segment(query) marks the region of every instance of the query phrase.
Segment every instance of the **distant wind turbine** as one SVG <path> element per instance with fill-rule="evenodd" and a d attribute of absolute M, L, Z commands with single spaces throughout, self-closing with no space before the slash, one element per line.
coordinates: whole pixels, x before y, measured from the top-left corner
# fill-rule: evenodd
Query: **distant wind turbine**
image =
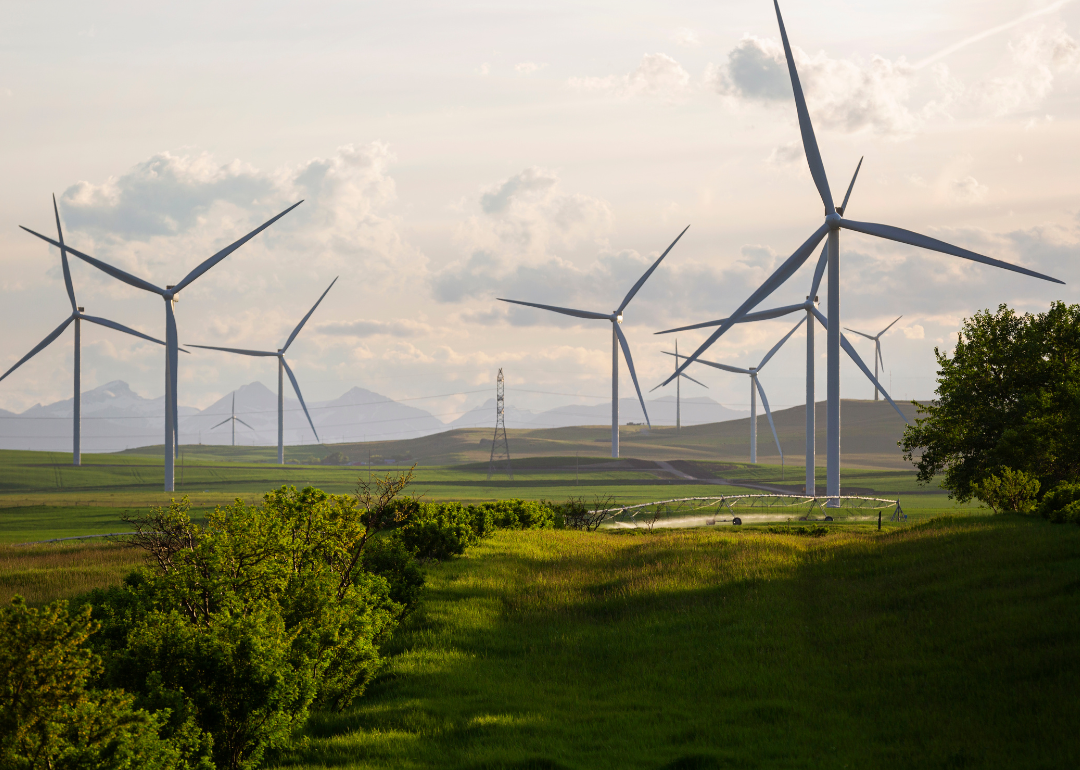
<path fill-rule="evenodd" d="M 842 228 L 958 257 L 1061 284 L 1059 280 L 1028 269 L 995 259 L 910 231 L 893 226 L 844 219 L 841 208 L 835 206 L 810 118 L 777 0 L 773 0 L 794 95 L 803 145 L 811 175 L 824 206 L 824 222 L 722 325 L 688 358 L 679 371 L 690 365 L 730 328 L 787 280 L 808 258 L 822 239 L 828 236 L 828 271 L 829 275 L 828 316 L 832 321 L 827 331 L 827 495 L 831 498 L 829 506 L 839 506 L 840 484 L 840 297 L 839 233 Z"/>
<path fill-rule="evenodd" d="M 177 428 L 178 420 L 177 376 L 179 346 L 173 305 L 182 290 L 251 239 L 303 202 L 299 201 L 249 233 L 204 261 L 191 271 L 177 284 L 162 288 L 25 227 L 20 227 L 35 236 L 74 255 L 120 281 L 129 285 L 161 296 L 165 302 L 166 314 L 166 362 L 164 491 L 174 491 L 174 469 L 176 450 L 179 441 Z"/>
<path fill-rule="evenodd" d="M 235 424 L 238 422 L 243 425 L 254 431 L 254 428 L 239 418 L 235 416 L 235 391 L 232 395 L 232 409 L 230 417 L 214 426 L 209 430 L 213 430 L 227 423 L 232 423 L 231 427 L 232 431 L 231 441 L 231 445 L 235 447 Z"/>
<path fill-rule="evenodd" d="M 846 327 L 847 330 L 871 340 L 875 343 L 875 349 L 874 368 L 875 380 L 878 380 L 878 365 L 880 360 L 882 374 L 884 371 L 884 365 L 881 351 L 880 338 L 897 322 L 903 317 L 901 315 L 891 323 L 884 329 L 876 335 L 871 335 Z M 874 400 L 879 401 L 879 388 L 875 382 Z"/>
<path fill-rule="evenodd" d="M 508 299 L 499 298 L 500 301 L 543 309 L 562 314 L 585 319 L 610 321 L 612 325 L 612 432 L 611 446 L 612 457 L 619 457 L 619 407 L 618 400 L 619 348 L 621 347 L 648 425 L 651 426 L 634 367 L 629 345 L 620 327 L 623 320 L 623 312 L 632 299 L 689 227 L 688 225 L 636 283 L 630 290 L 618 308 L 613 313 L 604 313 L 566 308 Z"/>
<path fill-rule="evenodd" d="M 757 464 L 757 395 L 760 394 L 761 398 L 782 462 L 784 455 L 778 438 L 765 391 L 758 377 L 762 369 L 807 319 L 803 318 L 777 343 L 766 354 L 757 367 L 743 368 L 697 359 L 697 363 L 730 372 L 749 375 L 750 379 L 751 408 L 750 425 L 751 451 L 751 463 Z"/>
<path fill-rule="evenodd" d="M 676 390 L 676 425 L 677 431 L 681 431 L 681 380 L 686 379 L 708 389 L 707 386 L 682 372 L 676 380 L 677 389 Z M 680 358 L 685 358 L 685 356 L 680 356 L 678 352 L 678 344 L 676 338 L 675 343 L 675 366 L 677 370 Z M 653 392 L 661 386 L 658 385 L 649 392 Z"/>
<path fill-rule="evenodd" d="M 80 324 L 83 320 L 123 332 L 161 345 L 166 343 L 120 324 L 103 318 L 86 315 L 83 307 L 78 306 L 73 287 L 55 196 L 53 196 L 54 212 L 58 233 L 58 245 L 60 252 L 65 285 L 72 309 L 72 314 L 40 343 L 0 377 L 0 382 L 60 336 L 70 324 L 74 323 L 74 368 L 73 417 L 73 466 L 81 466 L 81 331 Z"/>
<path fill-rule="evenodd" d="M 284 464 L 283 392 L 283 374 L 287 374 L 307 418 L 310 426 L 317 440 L 321 441 L 319 437 L 304 401 L 295 376 L 285 360 L 284 354 L 295 339 L 303 327 L 335 283 L 338 278 L 336 277 L 313 306 L 294 329 L 288 338 L 283 347 L 275 351 L 260 351 L 200 345 L 189 345 L 189 347 L 227 352 L 242 355 L 258 357 L 277 357 L 279 363 L 278 374 L 278 464 Z"/>

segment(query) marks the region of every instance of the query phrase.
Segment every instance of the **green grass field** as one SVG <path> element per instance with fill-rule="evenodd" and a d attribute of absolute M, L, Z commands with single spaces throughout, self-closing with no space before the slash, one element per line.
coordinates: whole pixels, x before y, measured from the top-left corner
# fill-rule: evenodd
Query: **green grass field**
<path fill-rule="evenodd" d="M 1064 768 L 1080 765 L 1080 530 L 1028 518 L 953 516 L 882 534 L 831 533 L 818 539 L 729 529 L 651 533 L 501 532 L 462 559 L 428 568 L 429 584 L 421 609 L 393 641 L 386 670 L 357 708 L 342 714 L 319 714 L 307 730 L 311 743 L 278 760 L 282 768 L 523 768 L 915 767 Z"/>

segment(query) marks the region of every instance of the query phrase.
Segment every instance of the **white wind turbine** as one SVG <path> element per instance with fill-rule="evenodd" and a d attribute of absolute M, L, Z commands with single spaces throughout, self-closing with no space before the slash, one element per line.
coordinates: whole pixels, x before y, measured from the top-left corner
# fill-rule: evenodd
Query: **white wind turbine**
<path fill-rule="evenodd" d="M 680 370 L 688 366 L 732 326 L 780 286 L 803 264 L 823 238 L 827 235 L 829 285 L 828 317 L 835 322 L 828 326 L 827 339 L 827 494 L 831 499 L 828 505 L 837 506 L 840 493 L 840 364 L 841 336 L 840 332 L 839 233 L 843 228 L 1009 270 L 1056 283 L 1063 282 L 1037 272 L 978 254 L 926 236 L 893 226 L 845 219 L 834 204 L 777 0 L 773 0 L 794 95 L 802 140 L 811 175 L 824 205 L 824 223 L 689 357 Z"/>
<path fill-rule="evenodd" d="M 165 346 L 164 342 L 120 324 L 106 319 L 85 314 L 83 307 L 78 306 L 73 287 L 55 196 L 53 196 L 54 212 L 58 233 L 58 245 L 60 252 L 65 285 L 72 309 L 71 315 L 41 342 L 0 377 L 0 382 L 61 335 L 70 324 L 74 323 L 74 362 L 73 423 L 73 466 L 81 466 L 81 328 L 79 323 L 83 320 L 123 332 Z"/>
<path fill-rule="evenodd" d="M 232 423 L 231 428 L 232 432 L 231 439 L 231 446 L 235 446 L 235 424 L 238 422 L 252 430 L 254 433 L 254 428 L 235 415 L 235 392 L 232 393 L 232 401 L 231 416 L 225 420 L 211 427 L 210 430 L 213 430 L 227 423 Z"/>
<path fill-rule="evenodd" d="M 696 380 L 685 373 L 681 373 L 676 379 L 676 425 L 677 431 L 681 431 L 681 379 L 686 379 L 708 389 L 708 386 Z M 675 341 L 675 367 L 677 370 L 680 359 L 686 356 L 679 356 L 677 338 Z M 658 385 L 649 392 L 653 392 L 661 386 Z"/>
<path fill-rule="evenodd" d="M 612 327 L 612 434 L 611 445 L 612 457 L 619 458 L 619 412 L 618 397 L 619 349 L 621 347 L 648 425 L 651 425 L 636 375 L 628 343 L 620 327 L 623 320 L 623 312 L 632 299 L 689 227 L 689 224 L 660 256 L 630 290 L 618 308 L 613 313 L 604 313 L 566 308 L 515 300 L 499 298 L 500 301 L 548 310 L 554 312 L 579 318 L 611 321 Z"/>
<path fill-rule="evenodd" d="M 226 352 L 247 356 L 262 357 L 276 357 L 279 363 L 278 370 L 278 464 L 284 464 L 283 389 L 283 374 L 287 374 L 296 395 L 302 407 L 317 441 L 321 441 L 319 437 L 304 401 L 295 376 L 285 360 L 284 354 L 295 339 L 303 327 L 335 283 L 338 278 L 336 277 L 313 306 L 294 329 L 288 338 L 283 347 L 275 351 L 260 351 L 200 345 L 189 345 L 189 347 Z"/>
<path fill-rule="evenodd" d="M 903 317 L 901 315 L 891 323 L 884 329 L 876 335 L 871 335 L 846 327 L 847 330 L 871 340 L 875 343 L 875 350 L 874 369 L 875 379 L 878 379 L 878 365 L 880 361 L 882 375 L 884 372 L 884 365 L 881 351 L 880 338 L 897 322 Z M 879 388 L 875 382 L 874 401 L 879 401 Z"/>
<path fill-rule="evenodd" d="M 175 457 L 179 441 L 177 429 L 178 417 L 177 378 L 179 346 L 173 305 L 177 300 L 178 293 L 251 239 L 303 202 L 299 201 L 241 238 L 202 262 L 177 284 L 162 288 L 20 225 L 24 230 L 59 248 L 64 249 L 120 281 L 132 286 L 161 296 L 165 303 L 166 313 L 165 436 L 164 491 L 174 491 L 174 469 Z"/>
<path fill-rule="evenodd" d="M 760 395 L 775 442 L 782 461 L 784 456 L 777 434 L 765 391 L 758 377 L 762 369 L 806 320 L 805 318 L 799 321 L 785 336 L 768 351 L 757 367 L 743 368 L 708 361 L 698 358 L 696 363 L 730 372 L 749 375 L 750 379 L 751 410 L 750 423 L 751 455 L 750 463 L 757 464 L 757 396 Z"/>

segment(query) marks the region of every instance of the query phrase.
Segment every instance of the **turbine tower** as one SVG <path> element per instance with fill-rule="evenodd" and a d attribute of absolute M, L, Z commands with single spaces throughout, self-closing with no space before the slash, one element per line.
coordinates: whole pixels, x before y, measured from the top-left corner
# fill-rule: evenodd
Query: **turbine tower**
<path fill-rule="evenodd" d="M 235 447 L 235 424 L 238 422 L 254 431 L 254 428 L 239 418 L 235 416 L 235 390 L 232 395 L 232 409 L 230 417 L 215 425 L 209 430 L 213 430 L 227 423 L 232 423 L 232 427 L 231 446 Z"/>
<path fill-rule="evenodd" d="M 875 348 L 874 369 L 875 379 L 878 379 L 878 364 L 880 360 L 882 373 L 884 373 L 884 366 L 881 352 L 880 339 L 892 326 L 902 318 L 902 315 L 891 323 L 884 329 L 876 335 L 871 335 L 846 327 L 847 330 L 871 340 L 875 343 Z M 879 389 L 875 383 L 874 397 L 874 401 L 879 401 Z"/>
<path fill-rule="evenodd" d="M 777 0 L 773 0 L 795 100 L 802 141 L 810 172 L 824 207 L 824 222 L 687 360 L 681 368 L 688 366 L 744 315 L 753 309 L 783 283 L 805 262 L 821 240 L 827 236 L 829 286 L 828 301 L 828 318 L 834 322 L 828 326 L 827 339 L 827 493 L 831 507 L 839 506 L 840 484 L 840 284 L 839 232 L 842 228 L 1013 271 L 1059 284 L 1063 282 L 1037 272 L 999 260 L 990 258 L 927 236 L 893 226 L 845 219 L 834 203 Z"/>
<path fill-rule="evenodd" d="M 71 315 L 41 342 L 0 377 L 1 381 L 50 344 L 65 331 L 70 324 L 74 323 L 74 349 L 73 426 L 73 466 L 81 466 L 81 324 L 83 320 L 126 333 L 160 345 L 166 345 L 163 341 L 154 338 L 123 325 L 103 318 L 86 315 L 83 307 L 78 306 L 73 287 L 55 196 L 53 196 L 54 212 L 58 233 L 58 239 L 65 285 L 72 309 Z"/>
<path fill-rule="evenodd" d="M 676 424 L 677 432 L 681 432 L 681 379 L 686 379 L 708 389 L 708 387 L 702 383 L 683 373 L 676 379 Z M 680 356 L 678 352 L 677 338 L 675 341 L 675 367 L 678 368 L 679 359 L 686 357 Z M 661 386 L 658 385 L 649 392 L 653 392 Z"/>
<path fill-rule="evenodd" d="M 299 201 L 204 261 L 191 271 L 177 284 L 162 288 L 27 228 L 20 226 L 24 230 L 47 242 L 72 254 L 120 281 L 129 285 L 161 296 L 165 303 L 166 315 L 165 440 L 164 491 L 174 491 L 174 469 L 176 450 L 178 443 L 177 425 L 178 421 L 177 375 L 179 346 L 173 304 L 181 291 L 244 244 L 303 202 Z"/>
<path fill-rule="evenodd" d="M 284 464 L 283 383 L 283 374 L 287 374 L 306 416 L 317 441 L 321 441 L 319 437 L 304 401 L 295 376 L 285 360 L 285 353 L 338 278 L 336 277 L 294 329 L 281 349 L 274 351 L 260 351 L 200 345 L 189 345 L 189 347 L 233 353 L 240 355 L 259 357 L 276 357 L 279 363 L 278 370 L 278 464 Z"/>
<path fill-rule="evenodd" d="M 610 314 L 552 306 L 522 301 L 499 298 L 500 301 L 548 310 L 562 314 L 584 319 L 610 321 L 612 325 L 612 428 L 611 449 L 613 458 L 619 457 L 619 410 L 618 397 L 619 349 L 621 347 L 648 425 L 651 426 L 634 367 L 628 342 L 619 326 L 623 320 L 623 312 L 632 299 L 689 227 L 689 224 L 651 266 L 630 290 L 618 308 Z"/>

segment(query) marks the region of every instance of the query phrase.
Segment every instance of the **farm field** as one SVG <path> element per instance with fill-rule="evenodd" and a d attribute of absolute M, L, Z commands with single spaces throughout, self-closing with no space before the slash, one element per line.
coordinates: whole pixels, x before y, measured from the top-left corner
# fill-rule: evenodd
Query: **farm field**
<path fill-rule="evenodd" d="M 1080 685 L 1080 530 L 1029 518 L 952 516 L 887 533 L 832 532 L 820 538 L 715 528 L 651 533 L 503 532 L 454 562 L 429 567 L 426 594 L 418 612 L 392 642 L 386 670 L 355 710 L 317 715 L 307 730 L 311 743 L 278 760 L 280 768 L 438 768 L 1001 767 L 1075 767 L 1080 761 L 1077 689 Z"/>

